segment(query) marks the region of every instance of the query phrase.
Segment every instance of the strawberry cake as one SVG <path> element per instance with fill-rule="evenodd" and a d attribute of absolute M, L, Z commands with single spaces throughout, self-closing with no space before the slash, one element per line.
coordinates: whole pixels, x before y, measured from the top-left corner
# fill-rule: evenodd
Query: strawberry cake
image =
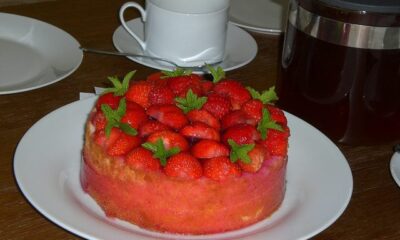
<path fill-rule="evenodd" d="M 210 69 L 214 81 L 202 79 L 203 77 L 181 69 L 170 72 L 157 72 L 140 81 L 129 81 L 136 72 L 130 72 L 121 81 L 116 77 L 109 77 L 114 86 L 109 88 L 101 95 L 90 113 L 86 125 L 81 172 L 81 181 L 83 189 L 102 207 L 107 216 L 124 220 L 146 229 L 154 231 L 195 235 L 217 233 L 243 228 L 267 218 L 279 208 L 284 198 L 285 190 L 285 180 L 289 131 L 284 113 L 272 103 L 278 99 L 273 88 L 259 92 L 236 81 L 226 78 L 222 69 Z"/>

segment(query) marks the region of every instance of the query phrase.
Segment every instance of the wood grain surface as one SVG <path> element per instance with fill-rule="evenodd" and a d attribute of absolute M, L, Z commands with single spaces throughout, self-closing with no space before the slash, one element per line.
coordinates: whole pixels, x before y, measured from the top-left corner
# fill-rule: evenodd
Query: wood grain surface
<path fill-rule="evenodd" d="M 13 174 L 13 158 L 16 147 L 23 134 L 37 121 L 53 110 L 79 99 L 79 92 L 93 92 L 93 86 L 103 86 L 107 81 L 106 77 L 112 75 L 122 75 L 131 70 L 138 70 L 137 77 L 142 78 L 156 70 L 142 66 L 125 58 L 95 55 L 85 55 L 81 66 L 70 76 L 59 82 L 43 88 L 27 92 L 0 96 L 1 115 L 0 120 L 0 239 L 81 239 L 49 221 L 31 206 L 19 190 Z M 324 240 L 329 239 L 352 240 L 377 239 L 396 240 L 400 239 L 400 190 L 390 175 L 389 162 L 393 152 L 393 143 L 371 146 L 348 146 L 338 145 L 348 160 L 352 170 L 354 181 L 354 191 L 349 205 L 341 217 L 324 231 L 316 235 L 313 239 Z M 114 31 L 120 24 L 117 15 L 119 7 L 124 3 L 120 0 L 83 1 L 65 0 L 1 7 L 0 11 L 31 17 L 47 22 L 60 28 L 71 34 L 84 46 L 114 50 L 111 37 Z M 251 33 L 257 42 L 259 51 L 255 59 L 247 65 L 239 69 L 228 72 L 227 75 L 259 90 L 264 89 L 274 84 L 278 76 L 281 36 L 271 36 L 255 33 Z M 137 17 L 137 13 L 129 11 L 127 18 Z"/>

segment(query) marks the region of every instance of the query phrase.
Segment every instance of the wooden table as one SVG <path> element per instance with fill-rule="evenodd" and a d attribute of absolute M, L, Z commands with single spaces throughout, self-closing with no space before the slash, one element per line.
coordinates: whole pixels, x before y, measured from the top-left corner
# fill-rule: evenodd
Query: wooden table
<path fill-rule="evenodd" d="M 13 175 L 13 158 L 16 147 L 23 134 L 37 121 L 50 112 L 68 103 L 78 100 L 80 92 L 93 92 L 93 86 L 103 86 L 107 82 L 106 76 L 121 75 L 136 68 L 138 79 L 156 71 L 123 58 L 95 55 L 86 55 L 77 71 L 64 80 L 52 85 L 32 91 L 8 95 L 0 95 L 1 116 L 0 121 L 0 239 L 80 239 L 78 237 L 52 223 L 35 210 L 27 201 L 19 190 Z M 312 239 L 352 239 L 400 239 L 400 189 L 395 183 L 390 175 L 389 164 L 394 143 L 384 145 L 351 147 L 339 145 L 351 167 L 354 179 L 354 190 L 351 201 L 344 213 L 337 221 Z M 123 1 L 119 0 L 107 1 L 71 1 L 61 0 L 14 6 L 2 7 L 0 11 L 35 18 L 57 26 L 73 35 L 82 45 L 106 49 L 113 49 L 111 36 L 119 24 L 117 13 Z M 259 51 L 255 59 L 244 67 L 228 72 L 228 76 L 237 79 L 260 90 L 273 85 L 277 77 L 280 37 L 251 33 L 258 43 Z M 129 17 L 137 16 L 133 11 Z"/>

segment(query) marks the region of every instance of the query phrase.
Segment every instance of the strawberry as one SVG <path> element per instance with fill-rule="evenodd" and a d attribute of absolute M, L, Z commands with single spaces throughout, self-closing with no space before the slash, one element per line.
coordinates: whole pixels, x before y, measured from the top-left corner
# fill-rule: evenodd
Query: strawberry
<path fill-rule="evenodd" d="M 96 104 L 96 108 L 99 110 L 101 110 L 101 106 L 102 104 L 106 104 L 110 106 L 112 109 L 116 109 L 118 106 L 119 102 L 121 98 L 120 96 L 114 96 L 114 94 L 112 93 L 107 93 L 105 94 L 100 96 L 97 101 Z"/>
<path fill-rule="evenodd" d="M 230 158 L 231 162 L 237 162 L 243 171 L 250 172 L 257 172 L 261 168 L 264 161 L 268 155 L 267 151 L 263 145 L 257 144 L 246 144 L 240 145 L 231 139 L 229 139 L 228 142 L 231 147 Z"/>
<path fill-rule="evenodd" d="M 205 95 L 207 94 L 211 91 L 214 86 L 214 84 L 210 81 L 204 80 L 202 81 L 201 82 L 202 91 Z"/>
<path fill-rule="evenodd" d="M 160 72 L 156 72 L 151 74 L 147 76 L 146 80 L 152 82 L 157 82 L 164 76 L 163 72 L 159 71 Z M 165 82 L 167 81 L 163 80 L 161 81 Z"/>
<path fill-rule="evenodd" d="M 288 138 L 290 134 L 289 128 L 285 126 L 282 131 L 274 129 L 269 129 L 265 140 L 261 140 L 260 142 L 267 150 L 270 155 L 286 156 L 287 155 L 288 145 Z"/>
<path fill-rule="evenodd" d="M 139 128 L 140 125 L 146 121 L 147 121 L 148 118 L 144 110 L 145 109 L 137 109 L 135 110 L 127 110 L 125 114 L 121 119 L 121 122 L 129 124 L 130 126 L 136 129 Z"/>
<path fill-rule="evenodd" d="M 191 154 L 197 158 L 203 159 L 206 158 L 211 158 L 223 156 L 228 156 L 229 154 L 229 150 L 226 146 L 221 143 L 214 140 L 201 140 L 191 147 Z"/>
<path fill-rule="evenodd" d="M 200 109 L 195 109 L 188 112 L 187 117 L 190 122 L 202 122 L 217 130 L 219 130 L 221 126 L 219 120 L 210 113 L 208 111 Z"/>
<path fill-rule="evenodd" d="M 126 93 L 126 99 L 129 101 L 135 102 L 142 106 L 144 108 L 146 108 L 150 106 L 149 97 L 149 95 L 154 86 L 154 85 L 149 82 L 143 81 L 138 81 L 140 82 L 136 82 L 129 87 L 127 92 Z"/>
<path fill-rule="evenodd" d="M 184 97 L 189 89 L 192 89 L 193 92 L 199 96 L 203 96 L 203 91 L 201 83 L 202 78 L 198 75 L 183 71 L 182 73 L 177 73 L 175 77 L 174 74 L 167 76 L 168 86 L 174 93 L 175 95 L 180 97 Z"/>
<path fill-rule="evenodd" d="M 109 105 L 104 104 L 100 107 L 105 116 L 106 120 L 106 125 L 104 129 L 105 131 L 106 136 L 110 135 L 110 131 L 114 128 L 118 128 L 122 130 L 124 132 L 128 134 L 133 136 L 137 135 L 137 133 L 136 129 L 132 127 L 132 126 L 125 122 L 121 122 L 122 117 L 125 115 L 126 111 L 126 102 L 125 98 L 122 98 L 119 104 L 117 109 L 113 110 Z"/>
<path fill-rule="evenodd" d="M 256 99 L 251 99 L 242 105 L 242 109 L 241 110 L 249 115 L 257 121 L 257 122 L 261 120 L 262 114 L 263 103 L 260 100 Z"/>
<path fill-rule="evenodd" d="M 147 114 L 153 118 L 158 120 L 160 122 L 174 129 L 179 129 L 186 125 L 188 121 L 181 109 L 174 105 L 170 104 L 157 104 L 159 105 L 154 105 L 150 106 L 147 110 Z"/>
<path fill-rule="evenodd" d="M 230 111 L 231 107 L 230 101 L 225 97 L 223 96 L 218 95 L 214 93 L 212 93 L 207 96 L 207 100 L 205 104 L 203 105 L 202 109 L 206 110 L 219 119 L 223 117 Z"/>
<path fill-rule="evenodd" d="M 161 139 L 166 149 L 168 150 L 174 147 L 176 147 L 180 149 L 180 151 L 185 151 L 189 149 L 189 144 L 185 138 L 181 135 L 175 132 L 167 130 L 163 130 L 165 131 L 160 131 L 152 133 L 147 139 L 147 142 L 154 143 L 156 143 L 158 139 Z"/>
<path fill-rule="evenodd" d="M 222 96 L 226 96 L 230 101 L 231 105 L 234 110 L 240 109 L 242 105 L 246 102 L 251 99 L 251 96 L 247 89 L 240 83 L 236 81 L 232 80 L 224 80 L 217 83 L 216 84 L 213 89 L 214 92 Z"/>
<path fill-rule="evenodd" d="M 112 128 L 108 137 L 107 135 L 106 137 L 105 130 L 96 131 L 94 134 L 94 141 L 99 145 L 103 147 L 107 148 L 111 145 L 118 139 L 122 132 L 120 129 L 116 128 Z"/>
<path fill-rule="evenodd" d="M 128 153 L 125 160 L 127 165 L 135 169 L 149 170 L 153 170 L 156 171 L 161 169 L 161 165 L 159 160 L 157 158 L 153 157 L 153 153 L 149 150 L 146 149 L 142 147 L 137 147 Z"/>
<path fill-rule="evenodd" d="M 286 124 L 287 126 L 287 120 L 285 116 L 283 111 L 275 106 L 270 104 L 267 104 L 265 105 L 269 112 L 271 116 L 272 120 L 273 120 L 278 123 L 285 126 Z"/>
<path fill-rule="evenodd" d="M 170 157 L 169 158 L 165 167 L 164 166 L 164 171 L 167 176 L 179 178 L 184 179 L 196 179 L 202 176 L 203 172 L 202 167 L 199 161 L 194 157 L 190 154 L 185 152 L 182 152 L 177 154 Z"/>
<path fill-rule="evenodd" d="M 170 89 L 166 86 L 162 86 L 160 87 L 155 87 L 150 91 L 149 96 L 149 101 L 151 105 L 158 104 L 174 104 L 175 102 L 174 97 L 175 99 L 175 96 L 171 89 Z"/>
<path fill-rule="evenodd" d="M 250 116 L 250 115 L 245 112 L 241 110 L 235 110 L 231 112 L 230 112 L 223 117 L 221 121 L 222 125 L 222 129 L 226 129 L 233 126 L 241 124 L 245 124 L 253 126 L 256 126 L 257 124 L 256 120 Z"/>
<path fill-rule="evenodd" d="M 283 127 L 282 124 L 277 123 L 272 117 L 268 109 L 267 108 L 263 108 L 262 111 L 262 117 L 257 126 L 257 130 L 258 130 L 261 136 L 262 140 L 265 140 L 267 136 L 269 130 L 274 129 L 274 130 L 283 131 Z"/>
<path fill-rule="evenodd" d="M 139 146 L 141 143 L 141 138 L 137 136 L 133 136 L 126 134 L 122 131 L 121 133 L 118 138 L 118 139 L 108 146 L 106 150 L 109 155 L 112 156 L 119 156 L 127 154 L 130 151 L 134 148 Z"/>
<path fill-rule="evenodd" d="M 260 135 L 254 126 L 249 125 L 245 124 L 241 124 L 230 127 L 226 130 L 222 136 L 222 142 L 223 142 L 227 144 L 228 139 L 233 139 L 236 143 L 241 144 L 248 144 L 253 143 L 260 139 Z"/>
<path fill-rule="evenodd" d="M 126 110 L 129 111 L 127 110 L 138 111 L 144 111 L 145 113 L 145 109 L 140 105 L 135 102 L 130 101 L 126 101 Z"/>
<path fill-rule="evenodd" d="M 102 111 L 96 111 L 96 112 L 92 114 L 91 123 L 95 126 L 96 130 L 96 131 L 103 130 L 105 128 L 107 121 Z"/>
<path fill-rule="evenodd" d="M 235 163 L 231 162 L 228 157 L 221 156 L 223 157 L 217 157 L 208 159 L 204 161 L 203 168 L 203 172 L 204 176 L 205 176 L 216 181 L 220 181 L 233 177 L 237 177 L 241 176 L 241 170 L 239 166 Z"/>
<path fill-rule="evenodd" d="M 158 159 L 161 165 L 161 166 L 165 167 L 167 163 L 167 158 L 174 155 L 179 153 L 180 152 L 180 148 L 175 146 L 171 147 L 164 144 L 164 139 L 160 138 L 159 138 L 152 142 L 146 142 L 141 145 L 144 148 L 152 152 L 154 157 Z M 165 147 L 169 147 L 168 149 Z"/>
<path fill-rule="evenodd" d="M 158 131 L 166 130 L 170 130 L 171 129 L 167 126 L 158 121 L 154 120 L 148 120 L 142 124 L 139 128 L 139 135 L 142 137 L 146 137 L 151 134 Z"/>
<path fill-rule="evenodd" d="M 187 125 L 180 130 L 180 134 L 181 134 L 187 138 L 196 139 L 208 139 L 218 141 L 220 140 L 220 136 L 219 131 L 211 127 L 204 123 L 200 122 L 194 122 L 190 125 Z"/>
<path fill-rule="evenodd" d="M 197 94 L 193 93 L 192 89 L 189 89 L 187 92 L 185 97 L 184 98 L 180 97 L 175 98 L 176 103 L 177 101 L 177 106 L 181 109 L 182 109 L 185 114 L 192 110 L 202 108 L 202 107 L 207 100 L 207 97 L 198 97 Z"/>

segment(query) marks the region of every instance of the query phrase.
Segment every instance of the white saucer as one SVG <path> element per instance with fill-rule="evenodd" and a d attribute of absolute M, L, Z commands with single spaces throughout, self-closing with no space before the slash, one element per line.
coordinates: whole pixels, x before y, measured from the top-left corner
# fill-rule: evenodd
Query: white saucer
<path fill-rule="evenodd" d="M 289 142 L 289 158 L 287 170 L 287 182 L 285 198 L 280 208 L 270 217 L 258 223 L 239 230 L 216 234 L 202 235 L 183 235 L 153 232 L 117 219 L 108 218 L 94 200 L 82 190 L 79 177 L 85 122 L 91 109 L 97 98 L 93 97 L 66 105 L 48 114 L 32 126 L 26 133 L 18 144 L 14 158 L 14 172 L 16 180 L 22 192 L 28 200 L 39 212 L 59 226 L 86 239 L 95 240 L 129 240 L 162 239 L 201 240 L 217 240 L 230 239 L 253 240 L 303 240 L 308 239 L 322 231 L 335 222 L 338 217 L 344 212 L 351 198 L 353 186 L 353 181 L 351 171 L 347 161 L 338 148 L 329 139 L 316 129 L 299 118 L 287 113 L 288 123 L 291 130 L 291 136 Z"/>
<path fill-rule="evenodd" d="M 217 65 L 221 67 L 226 71 L 232 70 L 244 66 L 254 59 L 257 53 L 258 48 L 256 42 L 253 37 L 243 30 L 237 27 L 232 24 L 228 24 L 226 48 L 226 55 L 223 61 Z M 128 34 L 122 26 L 119 26 L 113 34 L 113 43 L 118 51 L 131 53 L 144 54 L 140 46 L 135 39 Z M 150 59 L 127 57 L 131 60 L 143 65 L 157 69 L 164 70 L 171 70 L 175 68 L 167 63 L 159 61 L 154 61 Z M 137 34 L 141 37 L 143 37 L 143 23 L 139 17 L 128 22 L 127 25 Z"/>
<path fill-rule="evenodd" d="M 234 24 L 249 30 L 267 34 L 279 34 L 284 32 L 285 27 L 286 23 L 286 19 L 288 8 L 288 4 L 289 0 L 245 0 L 247 1 L 239 0 L 232 0 L 231 3 L 230 14 L 229 12 L 230 21 Z"/>
<path fill-rule="evenodd" d="M 390 166 L 391 173 L 394 179 L 399 186 L 400 186 L 400 153 L 396 152 L 397 153 L 394 153 L 391 159 Z"/>
<path fill-rule="evenodd" d="M 21 92 L 35 89 L 43 87 L 61 80 L 68 76 L 78 68 L 82 61 L 83 55 L 79 48 L 79 44 L 72 36 L 60 29 L 52 25 L 35 19 L 11 14 L 0 13 L 0 89 L 0 94 L 7 94 Z"/>

